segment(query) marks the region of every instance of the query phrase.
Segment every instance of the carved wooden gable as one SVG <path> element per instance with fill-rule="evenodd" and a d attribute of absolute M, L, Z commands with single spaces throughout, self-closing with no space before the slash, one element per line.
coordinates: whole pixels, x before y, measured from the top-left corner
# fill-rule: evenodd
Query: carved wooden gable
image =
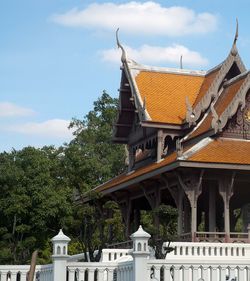
<path fill-rule="evenodd" d="M 222 136 L 232 138 L 246 139 L 250 139 L 250 90 L 249 90 L 246 96 L 246 102 L 245 106 L 243 110 L 241 110 L 241 106 L 239 106 L 237 111 L 234 116 L 230 119 L 229 119 L 227 124 L 222 134 Z"/>

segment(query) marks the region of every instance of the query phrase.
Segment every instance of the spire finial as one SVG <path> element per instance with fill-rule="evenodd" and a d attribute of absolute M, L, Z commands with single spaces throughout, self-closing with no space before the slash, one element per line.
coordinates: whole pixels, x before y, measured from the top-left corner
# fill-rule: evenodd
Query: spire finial
<path fill-rule="evenodd" d="M 235 35 L 232 48 L 231 50 L 231 54 L 234 56 L 236 56 L 237 52 L 237 49 L 236 44 L 238 37 L 238 20 L 236 17 L 236 28 Z"/>
<path fill-rule="evenodd" d="M 180 69 L 183 69 L 183 55 L 181 55 L 180 58 Z"/>
<path fill-rule="evenodd" d="M 122 45 L 121 44 L 119 40 L 118 34 L 119 32 L 119 28 L 117 28 L 116 33 L 116 40 L 118 48 L 120 48 L 122 51 L 122 53 L 121 60 L 123 64 L 127 59 L 126 52 Z"/>
<path fill-rule="evenodd" d="M 234 41 L 234 43 L 235 45 L 238 38 L 238 18 L 236 18 L 236 29 Z"/>

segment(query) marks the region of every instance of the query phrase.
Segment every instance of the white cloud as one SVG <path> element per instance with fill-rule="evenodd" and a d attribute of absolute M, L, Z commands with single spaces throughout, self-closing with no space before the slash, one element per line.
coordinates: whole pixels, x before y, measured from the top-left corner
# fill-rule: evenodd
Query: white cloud
<path fill-rule="evenodd" d="M 185 7 L 176 6 L 168 7 L 164 7 L 157 3 L 152 1 L 144 2 L 144 3 L 132 1 L 124 4 L 108 3 L 99 4 L 95 3 L 88 6 L 82 10 L 75 8 L 63 14 L 56 14 L 52 16 L 52 20 L 57 23 L 62 25 L 74 27 L 86 27 L 104 30 L 115 30 L 119 27 L 124 32 L 140 34 L 166 35 L 171 36 L 180 36 L 189 34 L 206 33 L 215 30 L 217 25 L 217 19 L 216 15 L 207 12 L 201 13 L 197 13 L 193 10 Z"/>
<path fill-rule="evenodd" d="M 31 122 L 23 124 L 11 126 L 7 128 L 6 129 L 13 132 L 21 133 L 26 135 L 47 137 L 58 138 L 68 139 L 72 138 L 72 133 L 68 128 L 70 121 L 61 119 L 52 119 L 42 122 Z"/>
<path fill-rule="evenodd" d="M 128 46 L 124 46 L 128 55 L 128 57 L 140 63 L 161 64 L 172 63 L 179 65 L 181 54 L 183 57 L 183 63 L 184 67 L 187 66 L 204 66 L 208 64 L 208 60 L 200 55 L 198 52 L 192 51 L 184 46 L 175 44 L 171 46 L 164 47 L 144 45 L 138 49 L 134 49 Z M 112 49 L 104 50 L 100 52 L 103 60 L 108 62 L 119 63 L 121 56 L 120 50 L 116 48 Z"/>
<path fill-rule="evenodd" d="M 35 112 L 31 109 L 19 106 L 9 102 L 0 102 L 0 117 L 11 117 L 28 116 L 33 115 Z"/>

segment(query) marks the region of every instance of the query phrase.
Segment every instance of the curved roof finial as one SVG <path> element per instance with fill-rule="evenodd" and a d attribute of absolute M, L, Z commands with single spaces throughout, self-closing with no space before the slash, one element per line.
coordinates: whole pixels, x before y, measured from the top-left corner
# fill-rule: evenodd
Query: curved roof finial
<path fill-rule="evenodd" d="M 236 18 L 236 29 L 234 41 L 234 43 L 235 45 L 238 38 L 238 18 Z"/>
<path fill-rule="evenodd" d="M 237 53 L 237 49 L 236 44 L 238 37 L 238 20 L 236 17 L 236 28 L 235 35 L 232 48 L 231 53 L 231 54 L 235 56 Z"/>
<path fill-rule="evenodd" d="M 180 58 L 180 69 L 183 69 L 183 55 L 181 55 Z"/>
<path fill-rule="evenodd" d="M 127 59 L 126 52 L 122 45 L 121 44 L 119 40 L 118 34 L 119 30 L 119 28 L 117 28 L 116 33 L 116 40 L 118 48 L 120 48 L 122 51 L 122 53 L 121 60 L 123 64 Z"/>

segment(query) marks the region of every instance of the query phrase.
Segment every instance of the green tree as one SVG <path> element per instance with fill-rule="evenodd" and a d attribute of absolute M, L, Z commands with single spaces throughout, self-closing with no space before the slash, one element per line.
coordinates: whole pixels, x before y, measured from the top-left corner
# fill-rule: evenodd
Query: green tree
<path fill-rule="evenodd" d="M 46 254 L 49 238 L 57 232 L 60 227 L 64 225 L 67 217 L 71 215 L 71 191 L 65 183 L 63 163 L 61 157 L 61 151 L 52 147 L 45 147 L 41 149 L 37 149 L 32 147 L 27 147 L 19 151 L 14 150 L 9 153 L 0 153 L 0 186 L 1 190 L 0 197 L 0 243 L 1 251 L 5 252 L 0 257 L 0 263 L 24 263 L 29 260 L 34 249 L 40 249 L 42 253 L 40 262 L 48 262 L 48 254 Z"/>
<path fill-rule="evenodd" d="M 117 113 L 117 99 L 112 98 L 104 91 L 102 95 L 94 104 L 94 109 L 89 112 L 83 120 L 73 119 L 70 126 L 74 131 L 74 139 L 66 146 L 65 153 L 65 169 L 69 182 L 73 189 L 77 191 L 76 197 L 79 204 L 75 206 L 75 215 L 72 227 L 76 237 L 78 238 L 84 252 L 88 252 L 91 260 L 99 260 L 101 251 L 105 244 L 124 238 L 122 236 L 123 227 L 121 221 L 120 211 L 117 205 L 113 202 L 106 203 L 96 194 L 92 192 L 88 194 L 91 198 L 91 202 L 86 203 L 86 193 L 102 183 L 119 174 L 124 170 L 125 150 L 123 146 L 112 144 L 112 136 L 113 126 Z M 94 258 L 94 250 L 99 249 L 98 253 Z M 112 212 L 113 216 L 109 216 Z"/>
<path fill-rule="evenodd" d="M 117 99 L 112 98 L 104 91 L 102 95 L 98 100 L 94 102 L 94 109 L 87 114 L 83 120 L 73 119 L 69 127 L 74 130 L 74 138 L 67 146 L 65 150 L 65 162 L 67 175 L 70 180 L 72 187 L 76 189 L 81 193 L 90 190 L 100 184 L 121 173 L 124 169 L 124 160 L 125 158 L 124 147 L 120 145 L 114 145 L 112 142 L 112 136 L 113 126 L 117 113 Z"/>
<path fill-rule="evenodd" d="M 150 240 L 150 246 L 154 247 L 155 253 L 155 257 L 158 259 L 166 258 L 165 257 L 168 251 L 174 250 L 169 247 L 171 241 L 173 241 L 177 236 L 177 222 L 178 214 L 177 209 L 169 205 L 161 204 L 159 207 L 152 211 L 142 212 L 141 220 L 145 228 L 152 236 Z M 157 216 L 159 224 L 155 226 L 154 221 L 156 216 Z M 167 247 L 164 253 L 163 245 L 165 242 L 169 244 L 165 247 Z"/>

